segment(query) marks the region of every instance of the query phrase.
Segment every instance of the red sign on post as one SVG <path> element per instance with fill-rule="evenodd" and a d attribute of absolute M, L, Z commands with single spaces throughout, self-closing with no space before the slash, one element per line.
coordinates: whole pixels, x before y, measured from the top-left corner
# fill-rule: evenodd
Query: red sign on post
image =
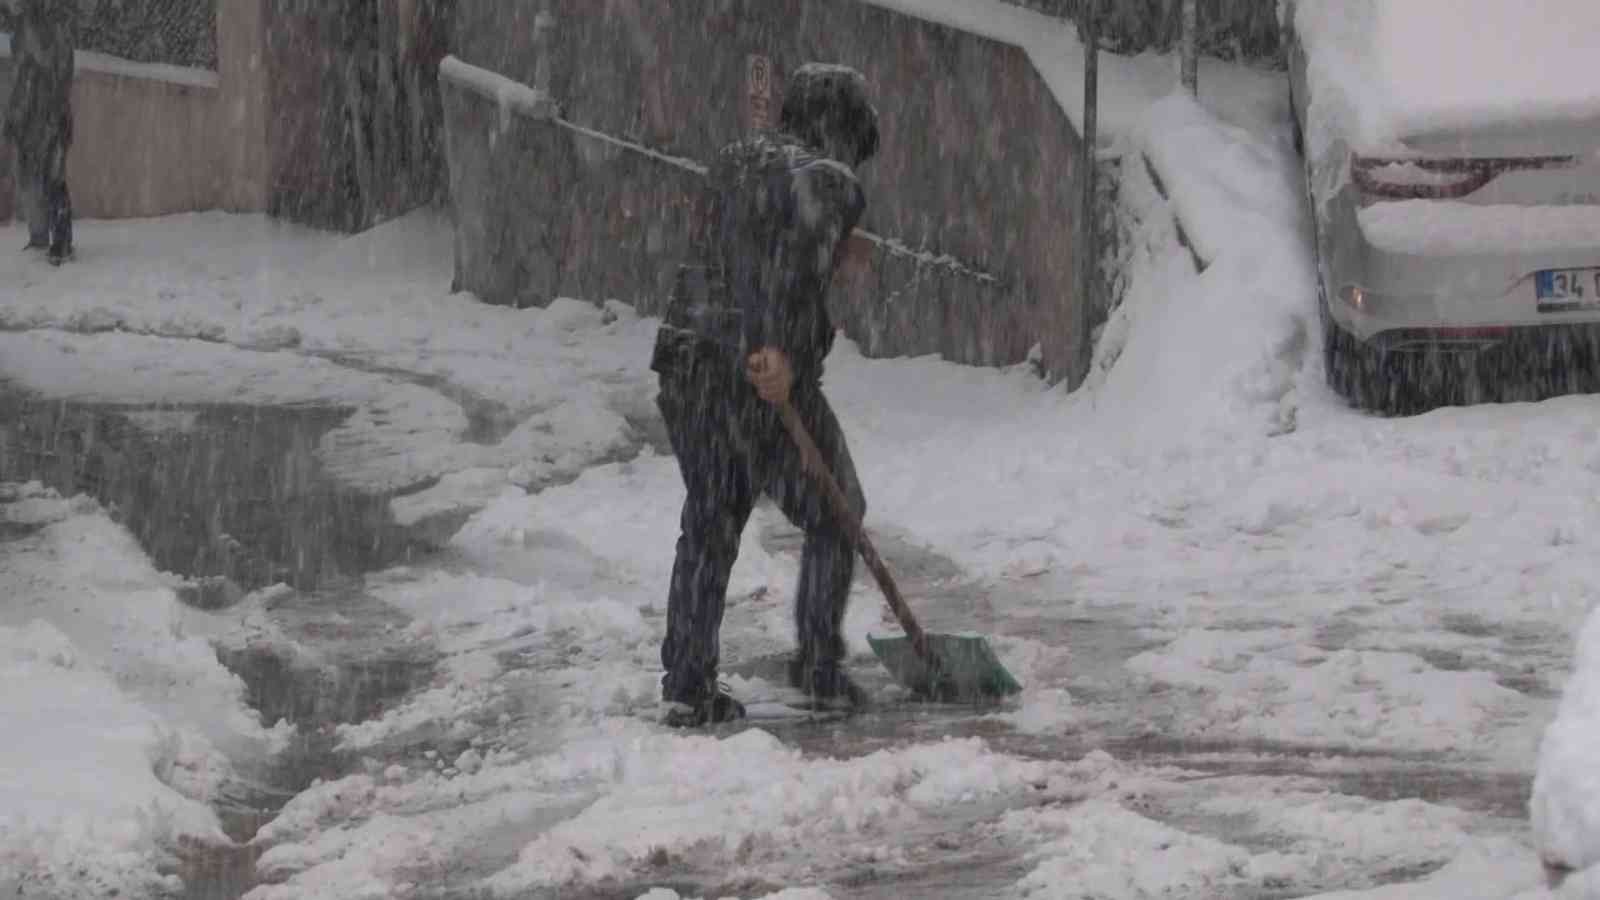
<path fill-rule="evenodd" d="M 771 93 L 772 71 L 771 61 L 763 55 L 751 54 L 747 58 L 746 99 L 747 123 L 751 130 L 769 129 L 772 123 L 771 104 Z"/>

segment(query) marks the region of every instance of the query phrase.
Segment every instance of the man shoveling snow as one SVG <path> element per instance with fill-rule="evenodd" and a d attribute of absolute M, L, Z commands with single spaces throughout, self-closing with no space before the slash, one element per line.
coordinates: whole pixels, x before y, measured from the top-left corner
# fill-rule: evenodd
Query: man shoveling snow
<path fill-rule="evenodd" d="M 682 727 L 742 718 L 745 710 L 717 681 L 720 630 L 728 581 L 754 501 L 764 492 L 806 535 L 796 600 L 797 652 L 789 667 L 790 682 L 818 702 L 853 706 L 863 697 L 841 668 L 845 648 L 839 634 L 854 568 L 854 543 L 832 513 L 822 489 L 805 473 L 800 452 L 785 432 L 777 407 L 791 402 L 859 518 L 866 506 L 841 428 L 820 388 L 820 378 L 835 333 L 825 305 L 827 290 L 866 201 L 852 170 L 874 156 L 878 142 L 877 118 L 859 72 L 840 66 L 809 64 L 793 73 L 782 105 L 778 133 L 752 136 L 722 148 L 712 168 L 692 243 L 697 265 L 680 268 L 678 284 L 659 334 L 651 368 L 660 374 L 659 404 L 686 487 L 661 655 L 667 724 Z"/>

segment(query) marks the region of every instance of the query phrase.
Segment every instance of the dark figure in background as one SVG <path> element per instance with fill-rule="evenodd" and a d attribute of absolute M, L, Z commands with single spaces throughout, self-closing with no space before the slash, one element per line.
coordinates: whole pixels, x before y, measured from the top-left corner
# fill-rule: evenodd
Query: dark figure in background
<path fill-rule="evenodd" d="M 66 0 L 12 0 L 6 13 L 12 34 L 15 80 L 5 118 L 4 133 L 15 149 L 19 205 L 30 231 L 28 249 L 47 249 L 49 261 L 58 265 L 72 255 L 72 210 L 66 180 L 66 160 L 72 137 L 70 94 L 74 68 L 73 19 L 75 4 Z"/>
<path fill-rule="evenodd" d="M 692 726 L 741 718 L 745 709 L 718 684 L 719 636 L 727 584 L 752 507 L 760 493 L 769 496 L 806 535 L 795 607 L 798 650 L 789 667 L 790 682 L 820 704 L 857 704 L 863 697 L 841 668 L 845 650 L 840 631 L 854 569 L 854 545 L 834 517 L 778 417 L 777 404 L 791 401 L 859 516 L 866 506 L 841 429 L 820 387 L 823 364 L 835 335 L 825 304 L 828 287 L 866 202 L 852 169 L 875 155 L 878 142 L 877 118 L 860 74 L 845 67 L 809 64 L 792 74 L 782 107 L 778 133 L 752 136 L 723 148 L 712 166 L 693 244 L 698 265 L 682 267 L 651 365 L 661 375 L 658 401 L 686 486 L 662 655 L 667 724 Z"/>

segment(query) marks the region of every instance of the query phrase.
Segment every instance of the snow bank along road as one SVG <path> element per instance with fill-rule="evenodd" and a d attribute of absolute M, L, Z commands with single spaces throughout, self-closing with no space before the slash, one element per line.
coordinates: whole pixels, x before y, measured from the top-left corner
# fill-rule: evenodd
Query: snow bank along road
<path fill-rule="evenodd" d="M 1101 334 L 1091 382 L 1069 395 L 1024 372 L 966 369 L 930 359 L 865 360 L 846 342 L 830 359 L 828 382 L 867 486 L 873 527 L 935 627 L 985 632 L 1028 689 L 1014 705 L 980 712 L 896 706 L 840 724 L 758 723 L 701 734 L 670 733 L 649 722 L 680 486 L 658 436 L 646 363 L 654 325 L 619 303 L 563 302 L 516 312 L 449 295 L 449 232 L 424 214 L 345 241 L 256 218 L 212 214 L 83 226 L 79 264 L 54 270 L 20 254 L 0 255 L 0 465 L 0 667 L 7 678 L 0 713 L 14 739 L 0 747 L 0 893 L 293 897 L 594 896 L 963 897 L 1583 897 L 1592 875 L 1547 888 L 1540 853 L 1578 869 L 1596 860 L 1594 823 L 1552 801 L 1531 830 L 1526 805 L 1543 735 L 1573 664 L 1574 637 L 1597 592 L 1600 406 L 1589 396 L 1377 420 L 1342 409 L 1321 385 L 1301 203 L 1281 107 L 1258 94 L 1251 103 L 1160 101 L 1139 119 L 1120 149 L 1148 154 L 1164 174 L 1166 201 L 1137 165 L 1126 168 L 1128 294 Z M 774 661 L 788 646 L 797 539 L 773 509 L 758 510 L 734 576 L 722 645 L 734 689 L 757 700 L 774 693 Z M 876 594 L 862 581 L 846 626 L 860 671 L 892 701 L 863 637 L 888 628 Z M 1574 803 L 1587 783 L 1553 751 L 1549 784 Z M 1197 275 L 1171 224 L 1174 208 L 1212 264 Z M 1581 747 L 1585 707 L 1575 699 L 1563 713 Z"/>

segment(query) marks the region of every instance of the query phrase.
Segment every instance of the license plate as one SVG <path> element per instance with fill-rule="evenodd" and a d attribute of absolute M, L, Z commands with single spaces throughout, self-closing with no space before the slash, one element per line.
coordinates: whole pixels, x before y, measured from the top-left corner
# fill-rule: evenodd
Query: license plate
<path fill-rule="evenodd" d="M 1538 307 L 1541 312 L 1558 312 L 1600 307 L 1600 268 L 1542 270 L 1535 273 L 1535 290 Z"/>

